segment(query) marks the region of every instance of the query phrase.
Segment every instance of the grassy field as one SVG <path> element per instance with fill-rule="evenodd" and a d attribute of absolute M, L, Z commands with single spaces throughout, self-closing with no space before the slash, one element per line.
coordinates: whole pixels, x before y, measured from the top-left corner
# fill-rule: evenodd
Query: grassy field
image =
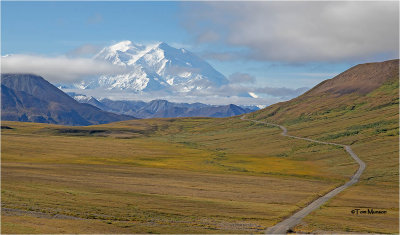
<path fill-rule="evenodd" d="M 301 141 L 288 139 L 279 135 L 278 129 L 243 121 L 236 117 L 229 119 L 196 118 L 137 120 L 88 127 L 67 127 L 42 124 L 11 122 L 1 124 L 12 129 L 2 129 L 2 204 L 7 210 L 2 213 L 2 232 L 7 233 L 90 233 L 94 232 L 131 233 L 261 233 L 268 227 L 288 216 L 317 197 L 344 182 L 355 171 L 356 166 L 342 149 L 330 146 L 316 145 Z"/>

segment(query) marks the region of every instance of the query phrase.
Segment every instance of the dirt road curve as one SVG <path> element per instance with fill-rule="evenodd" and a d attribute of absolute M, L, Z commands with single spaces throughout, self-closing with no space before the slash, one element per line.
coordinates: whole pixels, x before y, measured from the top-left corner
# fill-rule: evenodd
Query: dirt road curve
<path fill-rule="evenodd" d="M 303 218 L 313 211 L 319 208 L 319 207 L 345 189 L 358 182 L 361 175 L 365 169 L 366 165 L 352 150 L 350 146 L 334 143 L 319 141 L 306 138 L 289 135 L 287 133 L 287 129 L 283 126 L 271 123 L 266 122 L 247 119 L 245 115 L 241 117 L 241 120 L 251 121 L 256 123 L 260 123 L 278 127 L 282 130 L 282 135 L 292 138 L 299 139 L 322 144 L 333 145 L 340 146 L 344 148 L 349 154 L 359 165 L 357 172 L 352 176 L 350 180 L 343 185 L 318 198 L 311 203 L 307 206 L 288 218 L 271 227 L 266 230 L 266 234 L 284 234 L 288 232 L 288 230 L 300 223 Z"/>

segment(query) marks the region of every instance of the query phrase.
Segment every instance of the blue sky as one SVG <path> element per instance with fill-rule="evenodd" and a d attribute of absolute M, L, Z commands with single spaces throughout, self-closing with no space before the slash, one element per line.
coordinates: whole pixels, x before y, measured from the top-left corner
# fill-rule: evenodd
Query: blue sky
<path fill-rule="evenodd" d="M 310 87 L 359 63 L 398 58 L 398 2 L 375 3 L 315 2 L 302 3 L 290 2 L 245 2 L 235 3 L 229 2 L 95 2 L 2 2 L 1 54 L 30 54 L 46 56 L 54 56 L 67 55 L 83 45 L 89 45 L 100 48 L 122 40 L 129 40 L 139 43 L 162 41 L 176 47 L 184 47 L 201 56 L 227 77 L 238 72 L 247 74 L 255 78 L 255 86 L 283 87 L 291 88 Z"/>
<path fill-rule="evenodd" d="M 181 26 L 178 17 L 179 11 L 178 2 L 152 2 L 148 3 L 142 2 L 2 2 L 2 54 L 19 53 L 62 54 L 82 45 L 90 43 L 105 46 L 114 41 L 131 40 L 136 42 L 159 41 L 164 41 L 168 43 L 180 42 L 180 43 L 188 41 L 189 35 Z"/>

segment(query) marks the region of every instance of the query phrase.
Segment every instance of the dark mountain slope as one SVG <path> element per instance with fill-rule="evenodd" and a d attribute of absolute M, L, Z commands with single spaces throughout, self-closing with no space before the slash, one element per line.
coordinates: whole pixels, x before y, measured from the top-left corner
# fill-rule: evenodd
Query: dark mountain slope
<path fill-rule="evenodd" d="M 209 105 L 198 103 L 191 104 L 185 103 L 176 103 L 165 100 L 154 100 L 147 103 L 142 101 L 115 101 L 107 99 L 96 100 L 94 97 L 84 99 L 77 99 L 81 102 L 91 104 L 103 110 L 116 113 L 130 115 L 141 118 L 158 118 L 181 117 L 229 117 L 251 112 L 254 110 L 237 106 L 232 104 L 230 105 Z"/>
<path fill-rule="evenodd" d="M 1 80 L 2 84 L 1 88 L 2 96 L 2 120 L 36 122 L 69 125 L 82 125 L 101 124 L 118 121 L 133 119 L 134 118 L 126 115 L 120 115 L 103 111 L 98 108 L 88 104 L 81 104 L 39 76 L 28 74 L 1 74 Z"/>
<path fill-rule="evenodd" d="M 251 110 L 246 110 L 236 105 L 232 104 L 229 105 L 205 107 L 189 111 L 187 116 L 195 116 L 216 117 L 227 117 L 239 115 L 245 113 L 247 113 Z"/>

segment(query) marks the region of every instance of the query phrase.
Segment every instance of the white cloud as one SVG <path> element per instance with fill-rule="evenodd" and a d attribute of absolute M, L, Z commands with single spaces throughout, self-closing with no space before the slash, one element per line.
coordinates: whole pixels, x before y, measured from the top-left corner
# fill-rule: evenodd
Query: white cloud
<path fill-rule="evenodd" d="M 276 97 L 261 98 L 245 97 L 241 97 L 236 95 L 230 94 L 230 96 L 222 96 L 218 94 L 208 94 L 186 93 L 179 95 L 174 95 L 166 94 L 162 92 L 151 92 L 135 93 L 125 90 L 107 90 L 98 88 L 100 89 L 89 89 L 85 90 L 77 89 L 63 89 L 63 91 L 68 92 L 73 92 L 77 94 L 83 94 L 87 96 L 92 96 L 98 99 L 104 98 L 108 98 L 114 100 L 141 100 L 147 102 L 157 99 L 162 99 L 167 100 L 171 102 L 186 103 L 195 103 L 197 102 L 214 105 L 225 105 L 229 104 L 244 105 L 260 105 L 265 106 L 273 104 L 278 102 L 283 101 L 283 99 Z"/>
<path fill-rule="evenodd" d="M 199 102 L 209 104 L 222 105 L 226 104 L 249 105 L 269 105 L 274 103 L 284 101 L 296 97 L 310 88 L 300 88 L 294 89 L 283 87 L 249 87 L 238 84 L 229 84 L 219 87 L 215 87 L 187 92 L 174 92 L 172 93 L 164 91 L 134 92 L 130 90 L 110 89 L 99 88 L 93 89 L 72 89 L 68 88 L 63 90 L 67 92 L 73 92 L 79 94 L 83 94 L 95 97 L 99 99 L 103 98 L 107 98 L 115 100 L 138 100 L 149 101 L 157 99 L 164 99 L 173 102 L 181 102 L 190 103 Z"/>
<path fill-rule="evenodd" d="M 215 43 L 219 45 L 223 43 L 238 47 L 243 47 L 248 49 L 247 57 L 258 60 L 297 63 L 310 62 L 368 60 L 386 59 L 398 57 L 399 27 L 399 1 L 391 1 L 374 2 L 366 1 L 325 1 L 297 2 L 293 1 L 281 2 L 274 1 L 270 2 L 215 2 L 195 3 L 189 2 L 183 3 L 184 11 L 188 12 L 195 11 L 195 14 L 184 14 L 183 21 L 189 32 L 195 35 L 197 42 Z"/>
<path fill-rule="evenodd" d="M 125 72 L 125 68 L 107 63 L 86 58 L 68 58 L 63 56 L 55 57 L 51 57 L 28 55 L 15 54 L 15 55 L 2 56 L 1 61 L 1 73 L 30 73 L 42 76 L 47 80 L 54 83 L 63 82 L 73 82 L 83 78 L 93 76 L 105 74 L 117 74 Z"/>
<path fill-rule="evenodd" d="M 269 97 L 273 97 L 280 101 L 290 99 L 296 97 L 300 95 L 309 89 L 308 87 L 303 87 L 294 89 L 285 87 L 271 87 L 267 86 L 261 87 L 252 87 L 246 86 L 236 83 L 231 83 L 231 84 L 220 86 L 222 87 L 214 87 L 206 89 L 199 90 L 193 91 L 179 95 L 177 96 L 187 97 L 185 96 L 200 97 L 235 97 L 248 98 L 256 96 L 263 97 L 267 96 Z"/>

